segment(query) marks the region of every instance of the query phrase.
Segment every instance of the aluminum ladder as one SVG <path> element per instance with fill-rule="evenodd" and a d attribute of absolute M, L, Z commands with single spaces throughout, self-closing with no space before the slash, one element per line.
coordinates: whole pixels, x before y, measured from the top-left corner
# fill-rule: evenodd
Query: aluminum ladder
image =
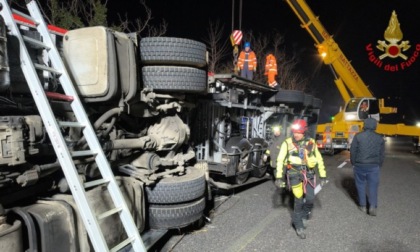
<path fill-rule="evenodd" d="M 133 251 L 146 251 L 143 242 L 111 169 L 79 97 L 52 38 L 36 1 L 32 0 L 27 1 L 27 8 L 30 15 L 11 9 L 7 0 L 0 0 L 1 6 L 0 12 L 8 28 L 10 34 L 18 39 L 19 43 L 21 67 L 54 149 L 79 210 L 83 222 L 95 251 L 101 252 L 106 251 L 118 251 L 122 249 L 127 249 L 130 244 Z M 35 69 L 52 72 L 58 76 L 66 97 L 69 98 L 70 106 L 76 117 L 77 122 L 58 122 L 54 115 L 41 82 Z M 98 221 L 114 214 L 118 215 L 128 238 L 111 249 L 108 246 Z M 114 203 L 114 208 L 98 215 L 95 214 L 88 201 L 85 189 L 99 185 L 105 185 Z M 85 183 L 80 181 L 76 167 L 72 157 L 93 156 L 103 178 Z M 76 151 L 69 151 L 59 126 L 81 128 L 90 150 Z M 13 17 L 13 13 L 21 16 L 34 23 L 43 40 L 42 42 L 22 35 Z M 32 62 L 24 42 L 37 45 L 45 49 L 53 67 L 48 67 Z"/>

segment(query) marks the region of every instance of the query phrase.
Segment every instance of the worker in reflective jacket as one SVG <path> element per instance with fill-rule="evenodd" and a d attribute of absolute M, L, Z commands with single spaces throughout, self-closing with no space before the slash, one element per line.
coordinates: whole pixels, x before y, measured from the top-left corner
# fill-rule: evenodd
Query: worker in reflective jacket
<path fill-rule="evenodd" d="M 321 186 L 327 183 L 325 166 L 321 155 L 316 145 L 315 140 L 304 135 L 307 130 L 307 124 L 305 120 L 297 119 L 292 124 L 291 129 L 293 136 L 286 139 L 281 146 L 277 161 L 276 186 L 282 188 L 286 187 L 286 180 L 294 196 L 294 211 L 292 217 L 293 224 L 297 234 L 302 239 L 307 238 L 304 229 L 307 221 L 310 217 L 314 202 L 316 182 L 315 169 L 317 166 L 319 175 L 321 182 Z"/>
<path fill-rule="evenodd" d="M 267 77 L 267 81 L 269 86 L 275 88 L 277 88 L 278 84 L 275 78 L 277 75 L 277 65 L 275 56 L 273 54 L 269 54 L 266 56 L 265 73 L 264 73 Z"/>
<path fill-rule="evenodd" d="M 245 42 L 244 46 L 244 50 L 242 50 L 239 56 L 238 61 L 238 67 L 240 71 L 241 77 L 243 77 L 252 80 L 253 78 L 253 73 L 256 71 L 257 67 L 257 59 L 255 53 L 251 50 L 251 46 L 250 42 Z"/>
<path fill-rule="evenodd" d="M 275 170 L 277 166 L 277 159 L 280 149 L 281 144 L 282 144 L 286 137 L 285 134 L 282 134 L 282 126 L 280 125 L 276 125 L 272 127 L 272 130 L 273 136 L 265 153 L 266 154 L 264 157 L 264 161 L 267 161 L 269 156 L 270 163 L 270 167 L 271 166 L 273 170 Z"/>

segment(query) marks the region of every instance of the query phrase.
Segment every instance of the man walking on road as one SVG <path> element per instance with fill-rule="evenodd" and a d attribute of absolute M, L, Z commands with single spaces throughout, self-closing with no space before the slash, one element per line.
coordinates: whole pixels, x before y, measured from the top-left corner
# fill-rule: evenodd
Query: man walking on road
<path fill-rule="evenodd" d="M 286 138 L 286 136 L 285 135 L 281 133 L 282 129 L 281 125 L 277 125 L 272 128 L 273 136 L 266 152 L 264 153 L 270 157 L 270 165 L 274 171 L 275 168 L 276 170 L 277 164 L 277 159 L 280 149 L 280 147 L 283 142 Z"/>
<path fill-rule="evenodd" d="M 369 207 L 369 214 L 373 216 L 377 216 L 377 198 L 379 182 L 380 170 L 384 160 L 384 140 L 382 136 L 375 132 L 377 125 L 376 119 L 370 118 L 364 119 L 364 131 L 355 135 L 350 148 L 350 159 L 354 169 L 354 174 L 355 182 L 358 193 L 359 205 L 359 209 L 367 214 L 366 186 L 367 184 L 367 192 Z"/>
<path fill-rule="evenodd" d="M 292 221 L 297 234 L 302 239 L 307 238 L 304 230 L 306 223 L 310 216 L 314 203 L 315 194 L 314 189 L 316 185 L 315 172 L 315 167 L 318 167 L 318 172 L 321 179 L 321 186 L 327 183 L 325 167 L 322 157 L 317 147 L 315 140 L 304 135 L 307 130 L 307 124 L 305 120 L 298 119 L 293 122 L 291 129 L 294 137 L 288 138 L 282 143 L 277 161 L 276 186 L 283 188 L 286 186 L 286 178 L 294 196 L 294 211 L 292 217 Z"/>

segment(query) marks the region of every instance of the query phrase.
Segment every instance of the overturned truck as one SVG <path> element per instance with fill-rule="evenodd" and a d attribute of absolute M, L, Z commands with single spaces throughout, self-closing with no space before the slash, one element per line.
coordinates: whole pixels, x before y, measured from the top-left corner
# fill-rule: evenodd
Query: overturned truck
<path fill-rule="evenodd" d="M 152 245 L 153 231 L 186 227 L 200 220 L 209 200 L 211 187 L 228 187 L 246 183 L 251 177 L 258 178 L 265 177 L 267 166 L 262 157 L 271 137 L 271 126 L 281 124 L 286 135 L 291 121 L 297 117 L 307 119 L 311 133 L 315 135 L 321 101 L 313 96 L 294 90 L 275 90 L 263 84 L 244 79 L 233 74 L 207 74 L 206 47 L 203 43 L 183 38 L 151 37 L 141 39 L 103 27 L 91 27 L 68 31 L 50 27 L 51 34 L 54 38 L 93 126 L 98 139 L 114 173 L 138 229 L 148 247 Z M 13 36 L 8 35 L 8 25 L 0 18 L 0 66 L 0 140 L 0 247 L 2 251 L 36 250 L 41 251 L 92 251 L 92 245 L 80 218 L 80 211 L 74 201 L 39 112 L 44 108 L 36 106 L 22 71 L 18 44 Z M 75 120 L 56 74 L 39 67 L 38 73 L 57 119 L 69 121 Z M 98 175 L 98 170 L 91 158 L 73 157 L 81 181 L 93 181 Z M 63 125 L 61 129 L 69 149 L 81 151 L 86 150 L 86 140 L 79 130 Z M 98 185 L 86 191 L 92 208 L 100 214 L 110 203 L 109 195 Z M 121 237 L 122 228 L 113 217 L 98 221 L 104 227 L 107 244 L 116 244 Z M 51 65 L 43 50 L 32 43 L 27 45 L 33 61 L 40 66 Z M 16 19 L 24 35 L 33 39 L 42 39 L 31 23 L 22 19 Z"/>

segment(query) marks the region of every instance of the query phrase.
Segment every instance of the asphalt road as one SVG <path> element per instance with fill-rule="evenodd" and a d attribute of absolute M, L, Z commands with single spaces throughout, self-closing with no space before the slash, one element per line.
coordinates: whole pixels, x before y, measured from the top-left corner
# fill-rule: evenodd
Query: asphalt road
<path fill-rule="evenodd" d="M 282 198 L 272 182 L 267 181 L 246 189 L 218 196 L 215 203 L 215 208 L 210 214 L 211 222 L 207 222 L 202 228 L 182 234 L 172 233 L 169 238 L 160 242 L 162 246 L 156 250 L 181 252 L 194 251 L 327 251 L 358 251 L 362 252 L 379 251 L 388 251 L 409 252 L 420 251 L 420 223 L 419 219 L 420 203 L 420 155 L 411 153 L 411 139 L 399 138 L 386 141 L 386 159 L 381 171 L 381 176 L 378 200 L 378 215 L 373 217 L 359 211 L 356 204 L 356 190 L 354 185 L 352 168 L 348 161 L 350 152 L 345 151 L 334 156 L 323 156 L 330 182 L 320 192 L 317 196 L 313 213 L 313 218 L 309 221 L 307 231 L 307 239 L 303 240 L 299 239 L 291 226 L 291 213 L 292 209 L 287 198 L 282 203 Z"/>

